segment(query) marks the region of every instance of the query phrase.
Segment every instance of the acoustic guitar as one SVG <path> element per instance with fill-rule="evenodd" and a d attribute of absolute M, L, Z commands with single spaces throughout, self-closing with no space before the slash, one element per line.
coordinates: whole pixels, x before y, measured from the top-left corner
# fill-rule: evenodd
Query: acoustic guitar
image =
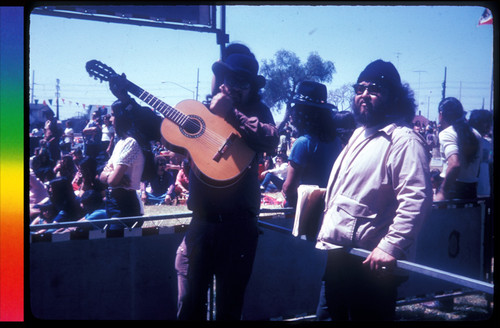
<path fill-rule="evenodd" d="M 151 94 L 129 81 L 125 77 L 121 77 L 124 81 L 124 85 L 127 91 L 134 95 L 161 113 L 164 117 L 161 127 L 161 133 L 167 142 L 188 152 L 194 165 L 194 170 L 202 181 L 216 187 L 222 187 L 230 185 L 237 181 L 249 166 L 254 158 L 256 152 L 247 146 L 238 131 L 220 116 L 214 114 L 203 104 L 194 100 L 183 100 L 173 108 Z M 96 60 L 86 62 L 86 69 L 90 76 L 103 81 L 108 81 L 113 77 L 119 76 L 112 68 Z"/>

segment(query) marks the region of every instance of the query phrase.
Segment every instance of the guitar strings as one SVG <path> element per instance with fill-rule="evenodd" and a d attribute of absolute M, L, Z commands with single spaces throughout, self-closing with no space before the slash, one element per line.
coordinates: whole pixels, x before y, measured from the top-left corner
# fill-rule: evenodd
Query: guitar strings
<path fill-rule="evenodd" d="M 201 123 L 193 123 L 197 120 L 190 119 L 189 115 L 184 114 L 183 112 L 163 102 L 158 98 L 129 81 L 128 83 L 134 87 L 134 94 L 138 93 L 139 98 L 151 106 L 155 108 L 156 103 L 160 102 L 160 105 L 164 105 L 170 112 L 174 111 L 173 115 L 179 115 L 174 118 L 166 117 L 170 120 L 186 130 L 193 128 L 198 132 L 202 128 Z M 206 125 L 202 134 L 196 140 L 206 147 L 216 146 L 215 152 L 219 151 L 224 145 L 227 139 L 209 128 Z M 97 61 L 89 61 L 86 66 L 87 71 L 91 74 L 98 75 L 94 77 L 102 80 L 106 77 L 112 74 L 117 74 L 111 68 Z M 179 117 L 182 118 L 182 122 L 175 122 Z M 99 70 L 104 70 L 107 74 L 99 73 Z M 98 65 L 98 69 L 92 68 L 92 65 Z M 160 112 L 165 111 L 165 109 L 161 108 Z M 185 123 L 189 126 L 184 127 Z M 165 115 L 165 117 L 169 114 Z"/>
<path fill-rule="evenodd" d="M 187 123 L 189 123 L 191 128 L 194 124 L 192 119 L 191 121 L 189 115 L 184 114 L 182 111 L 166 104 L 156 97 L 149 93 L 143 90 L 139 97 L 141 99 L 150 105 L 156 108 L 155 106 L 158 101 L 164 106 L 158 110 L 165 116 L 165 117 L 178 125 L 182 128 L 187 129 L 187 128 L 183 126 Z M 225 144 L 226 138 L 213 131 L 209 128 L 205 126 L 204 132 L 200 136 L 206 136 L 199 141 L 206 145 L 211 145 L 215 146 L 219 148 Z M 177 114 L 177 113 L 181 114 L 182 122 L 177 122 L 178 118 L 169 117 L 169 112 L 173 112 L 172 116 Z M 201 127 L 198 123 L 195 127 L 196 127 L 198 131 Z M 152 99 L 147 99 L 152 96 Z M 146 94 L 146 96 L 143 95 Z M 153 104 L 150 103 L 153 102 Z"/>

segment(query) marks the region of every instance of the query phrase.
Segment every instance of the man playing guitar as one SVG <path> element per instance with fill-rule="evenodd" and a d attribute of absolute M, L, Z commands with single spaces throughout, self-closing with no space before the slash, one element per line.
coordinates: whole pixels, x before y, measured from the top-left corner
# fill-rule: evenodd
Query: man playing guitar
<path fill-rule="evenodd" d="M 218 93 L 213 96 L 210 106 L 210 112 L 222 117 L 238 131 L 247 145 L 257 153 L 246 170 L 236 183 L 223 188 L 214 187 L 201 181 L 196 174 L 191 174 L 188 206 L 193 212 L 193 218 L 185 237 L 178 249 L 176 261 L 179 288 L 178 319 L 204 320 L 206 316 L 206 301 L 207 289 L 215 274 L 217 288 L 216 311 L 216 320 L 240 320 L 245 289 L 251 274 L 258 238 L 257 220 L 260 208 L 260 199 L 258 173 L 258 156 L 265 152 L 273 152 L 280 140 L 269 108 L 261 102 L 259 92 L 265 83 L 265 79 L 257 74 L 258 64 L 253 54 L 231 54 L 223 61 L 216 62 L 212 67 L 215 76 L 223 81 Z"/>
<path fill-rule="evenodd" d="M 264 152 L 273 153 L 278 145 L 279 137 L 270 109 L 261 101 L 260 90 L 265 84 L 265 78 L 257 74 L 259 66 L 255 56 L 243 45 L 229 45 L 223 60 L 213 63 L 214 81 L 223 82 L 219 87 L 215 86 L 212 100 L 207 110 L 233 127 L 239 135 L 234 138 L 229 137 L 218 155 L 209 154 L 209 161 L 221 162 L 227 159 L 224 150 L 241 137 L 245 145 L 252 150 L 249 161 L 237 178 L 228 183 L 216 185 L 208 182 L 196 167 L 202 165 L 202 160 L 197 162 L 194 153 L 203 152 L 204 149 L 188 151 L 193 159 L 194 169 L 190 170 L 188 207 L 194 214 L 185 236 L 178 249 L 175 266 L 178 273 L 178 319 L 183 320 L 206 320 L 207 290 L 215 275 L 217 288 L 216 311 L 216 320 L 240 320 L 242 312 L 244 293 L 252 271 L 258 236 L 257 220 L 260 210 L 260 198 L 258 172 L 258 157 Z M 180 128 L 166 125 L 166 118 L 162 119 L 151 111 L 145 113 L 128 94 L 126 88 L 120 86 L 119 76 L 109 80 L 111 92 L 123 102 L 125 109 L 137 110 L 138 118 L 137 125 L 142 126 L 150 133 L 151 140 L 160 140 L 160 132 L 168 142 L 169 134 L 179 133 L 179 129 L 191 139 L 201 135 L 205 127 L 202 115 L 186 115 L 192 118 L 193 127 L 180 124 Z M 149 96 L 140 99 L 150 100 Z"/>

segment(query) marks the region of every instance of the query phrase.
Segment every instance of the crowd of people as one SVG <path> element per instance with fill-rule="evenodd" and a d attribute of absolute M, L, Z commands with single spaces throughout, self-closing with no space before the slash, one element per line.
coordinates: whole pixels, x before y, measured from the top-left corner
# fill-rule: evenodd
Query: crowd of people
<path fill-rule="evenodd" d="M 393 319 L 397 289 L 402 279 L 393 272 L 396 260 L 408 258 L 412 244 L 434 201 L 453 199 L 471 199 L 491 195 L 492 143 L 492 116 L 490 111 L 472 110 L 469 119 L 459 100 L 452 97 L 443 99 L 439 105 L 439 122 L 415 123 L 416 103 L 410 86 L 402 82 L 399 73 L 392 63 L 379 60 L 370 63 L 360 74 L 355 85 L 352 111 L 338 112 L 333 104 L 328 104 L 326 85 L 312 81 L 303 81 L 298 84 L 291 102 L 292 114 L 279 132 L 270 110 L 261 100 L 260 92 L 266 81 L 258 72 L 258 62 L 248 47 L 240 44 L 229 45 L 221 59 L 214 63 L 211 101 L 206 104 L 209 110 L 233 126 L 256 155 L 237 181 L 227 186 L 213 186 L 202 181 L 189 157 L 177 155 L 160 141 L 162 118 L 146 107 L 141 107 L 128 95 L 121 75 L 110 79 L 110 89 L 118 99 L 112 106 L 110 115 L 95 114 L 83 132 L 86 142 L 83 150 L 71 150 L 71 126 L 61 133 L 54 128 L 53 115 L 48 115 L 44 136 L 31 160 L 30 199 L 32 224 L 143 215 L 143 204 L 174 204 L 179 197 L 185 198 L 193 216 L 186 235 L 178 247 L 175 265 L 178 275 L 178 319 L 205 320 L 207 290 L 214 274 L 217 282 L 216 319 L 221 320 L 238 320 L 241 316 L 244 292 L 251 273 L 258 240 L 257 222 L 262 193 L 272 190 L 283 192 L 286 207 L 296 207 L 298 185 L 317 185 L 324 193 L 324 216 L 318 227 L 316 247 L 328 252 L 317 316 L 320 320 L 388 320 Z M 346 247 L 362 247 L 371 252 L 365 260 L 345 252 Z M 63 148 L 58 140 L 64 135 Z"/>
<path fill-rule="evenodd" d="M 142 142 L 141 146 L 137 140 L 141 140 L 141 136 L 131 137 L 136 129 L 132 129 L 130 117 L 123 117 L 117 103 L 112 105 L 112 114 L 101 114 L 100 110 L 93 112 L 92 117 L 83 130 L 83 147 L 79 147 L 70 121 L 66 121 L 66 126 L 64 130 L 57 124 L 52 111 L 45 111 L 46 125 L 36 137 L 30 138 L 32 153 L 30 157 L 30 225 L 86 220 L 89 221 L 114 217 L 143 216 L 143 205 L 177 204 L 179 200 L 185 201 L 189 195 L 189 160 L 186 156 L 170 151 L 159 142 Z M 155 169 L 155 173 L 147 176 L 143 173 L 147 156 Z M 40 229 L 35 233 L 59 233 L 68 232 L 75 229 L 64 229 L 50 230 Z M 113 187 L 118 187 L 119 197 L 114 197 Z M 109 229 L 119 229 L 120 225 L 112 225 Z M 125 209 L 133 203 L 133 208 Z"/>

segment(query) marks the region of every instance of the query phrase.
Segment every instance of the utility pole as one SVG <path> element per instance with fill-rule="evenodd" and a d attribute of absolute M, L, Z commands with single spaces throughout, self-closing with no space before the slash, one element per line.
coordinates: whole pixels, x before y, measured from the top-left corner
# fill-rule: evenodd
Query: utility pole
<path fill-rule="evenodd" d="M 442 88 L 442 98 L 443 100 L 446 96 L 446 81 L 447 71 L 447 67 L 445 67 L 444 82 L 443 80 L 442 86 L 443 90 Z"/>
<path fill-rule="evenodd" d="M 34 81 L 35 77 L 35 72 L 33 69 L 32 77 L 32 81 L 31 96 L 31 103 L 35 102 L 34 101 L 34 91 L 35 79 Z"/>
<path fill-rule="evenodd" d="M 418 73 L 418 96 L 417 103 L 418 101 L 418 106 L 420 106 L 420 81 L 421 73 L 423 72 L 427 72 L 423 70 L 415 70 L 417 71 L 412 71 Z"/>
<path fill-rule="evenodd" d="M 197 77 L 196 92 L 196 101 L 198 101 L 199 89 L 199 67 L 197 70 Z"/>
<path fill-rule="evenodd" d="M 428 96 L 428 104 L 427 108 L 428 106 L 427 111 L 427 119 L 429 119 L 429 116 L 430 112 L 429 114 L 430 108 L 430 96 Z"/>
<path fill-rule="evenodd" d="M 56 111 L 56 117 L 58 121 L 59 119 L 59 98 L 60 92 L 59 94 L 60 89 L 60 85 L 59 87 L 60 80 L 58 79 L 56 79 Z"/>

